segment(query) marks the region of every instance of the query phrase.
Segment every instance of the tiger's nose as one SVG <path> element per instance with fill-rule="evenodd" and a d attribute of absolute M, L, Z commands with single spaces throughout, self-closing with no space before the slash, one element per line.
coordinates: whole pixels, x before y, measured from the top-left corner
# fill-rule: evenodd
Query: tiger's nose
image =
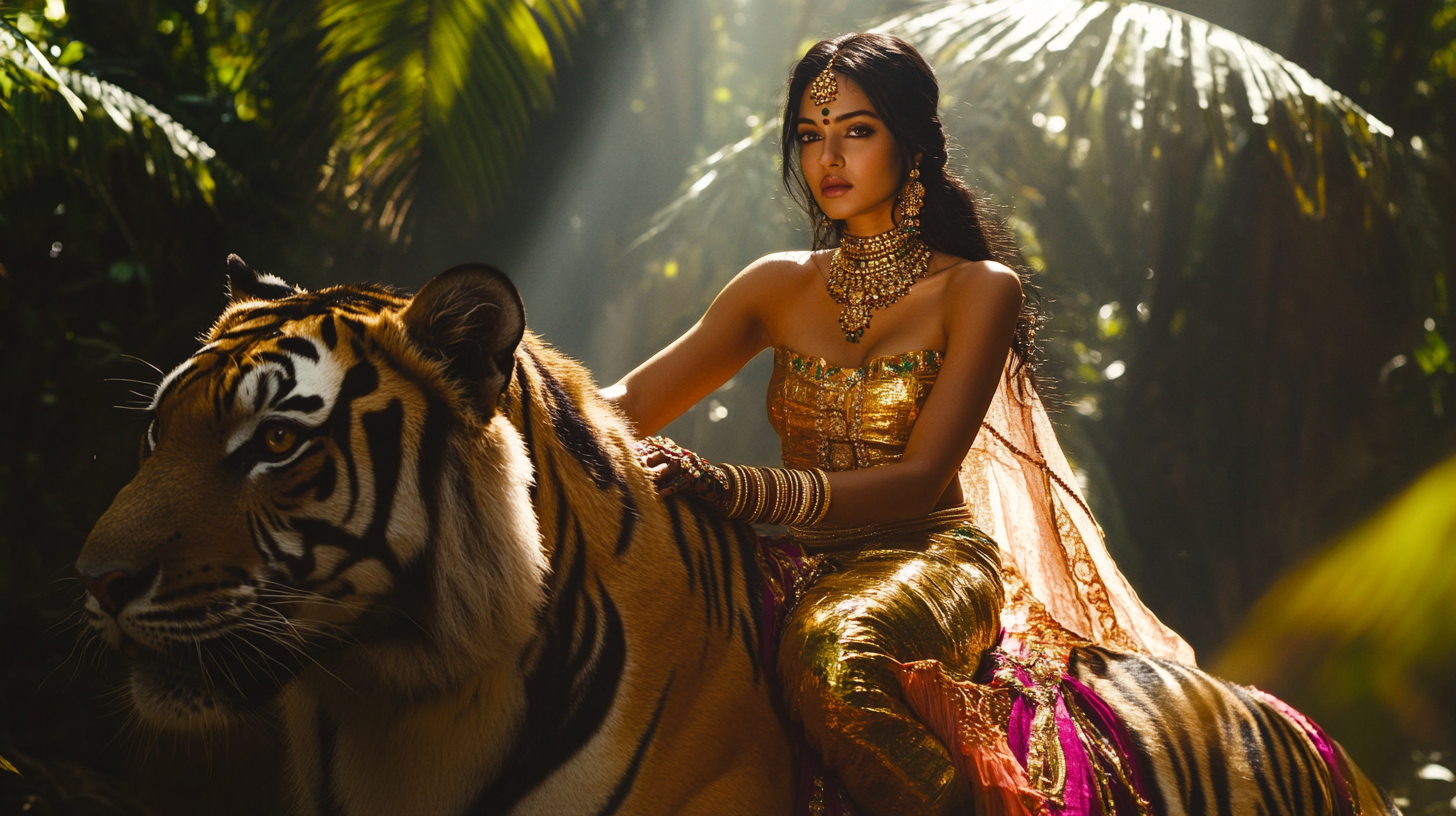
<path fill-rule="evenodd" d="M 154 581 L 159 571 L 160 566 L 158 562 L 154 562 L 136 574 L 118 570 L 96 576 L 88 575 L 78 569 L 77 574 L 89 593 L 96 598 L 101 605 L 113 615 L 118 614 L 126 605 L 144 592 Z"/>

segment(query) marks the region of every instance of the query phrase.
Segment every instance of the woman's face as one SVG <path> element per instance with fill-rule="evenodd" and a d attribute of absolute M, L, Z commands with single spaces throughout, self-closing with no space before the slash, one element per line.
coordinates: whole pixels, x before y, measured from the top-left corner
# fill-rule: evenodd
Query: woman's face
<path fill-rule="evenodd" d="M 798 133 L 801 166 L 807 185 L 821 209 L 832 219 L 851 221 L 847 225 L 853 234 L 868 235 L 890 229 L 893 225 L 891 216 L 901 176 L 901 153 L 898 145 L 857 83 L 837 73 L 838 97 L 827 105 L 815 105 L 806 90 L 799 110 Z"/>

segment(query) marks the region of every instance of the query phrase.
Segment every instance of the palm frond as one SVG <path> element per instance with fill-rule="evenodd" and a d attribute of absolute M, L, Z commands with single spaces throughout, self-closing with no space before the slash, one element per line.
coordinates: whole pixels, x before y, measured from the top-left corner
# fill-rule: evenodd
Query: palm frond
<path fill-rule="evenodd" d="M 551 108 L 556 67 L 552 49 L 571 33 L 582 16 L 578 0 L 323 0 L 320 20 L 326 28 L 324 59 L 349 65 L 339 88 L 343 106 L 334 169 L 352 206 L 366 208 L 379 228 L 396 240 L 403 232 L 424 159 L 432 153 L 453 180 L 468 206 L 476 211 L 494 201 L 504 189 L 512 161 L 523 152 L 531 115 Z"/>
<path fill-rule="evenodd" d="M 1246 143 L 1262 144 L 1279 159 L 1299 208 L 1308 215 L 1320 217 L 1327 211 L 1327 156 L 1344 154 L 1375 199 L 1383 199 L 1386 164 L 1383 138 L 1394 135 L 1390 128 L 1292 62 L 1265 47 L 1197 18 L 1148 3 L 1099 0 L 991 0 L 983 3 L 948 2 L 891 19 L 876 29 L 906 37 L 930 60 L 955 105 L 968 106 L 981 122 L 1024 127 L 1030 118 L 1080 160 L 1086 159 L 1088 129 L 1101 128 L 1104 142 L 1146 160 L 1159 158 L 1177 136 L 1202 131 L 1219 169 Z"/>
<path fill-rule="evenodd" d="M 185 200 L 195 193 L 211 204 L 215 183 L 210 165 L 215 164 L 215 152 L 207 143 L 145 99 L 88 74 L 53 64 L 36 44 L 7 22 L 0 21 L 0 146 L 0 194 L 27 187 L 35 177 L 60 169 L 86 180 L 105 178 L 114 155 L 121 150 L 138 152 L 148 174 L 163 181 L 177 200 Z"/>

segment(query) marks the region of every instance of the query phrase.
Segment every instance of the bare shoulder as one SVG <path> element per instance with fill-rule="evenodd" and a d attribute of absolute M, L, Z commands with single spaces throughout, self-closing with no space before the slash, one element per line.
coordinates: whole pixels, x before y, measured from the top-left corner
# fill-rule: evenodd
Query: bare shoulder
<path fill-rule="evenodd" d="M 770 291 L 782 292 L 786 288 L 797 288 L 818 280 L 819 274 L 816 255 L 823 254 L 806 251 L 791 251 L 774 253 L 763 256 L 751 263 L 740 272 L 730 286 L 747 287 L 759 292 Z"/>
<path fill-rule="evenodd" d="M 1015 271 L 1000 262 L 988 260 L 976 261 L 947 257 L 949 264 L 938 273 L 946 275 L 945 296 L 958 303 L 972 302 L 996 308 L 1020 307 L 1023 297 L 1021 279 Z"/>
<path fill-rule="evenodd" d="M 822 254 L 810 251 L 787 251 L 768 254 L 761 257 L 745 268 L 743 274 L 761 277 L 771 277 L 790 278 L 807 274 L 817 274 L 816 256 Z"/>

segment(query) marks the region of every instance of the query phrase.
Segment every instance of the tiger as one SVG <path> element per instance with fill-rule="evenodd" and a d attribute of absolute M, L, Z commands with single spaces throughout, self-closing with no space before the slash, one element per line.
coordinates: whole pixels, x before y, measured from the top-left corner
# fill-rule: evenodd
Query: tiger
<path fill-rule="evenodd" d="M 659 500 L 623 420 L 601 399 L 585 370 L 528 331 L 520 296 L 505 274 L 485 265 L 455 266 L 432 279 L 411 299 L 379 285 L 349 285 L 306 291 L 228 258 L 229 304 L 190 357 L 163 377 L 150 401 L 139 471 L 94 526 L 77 561 L 91 630 L 130 659 L 127 692 L 140 719 L 158 728 L 209 729 L 272 706 L 283 724 L 285 778 L 295 812 L 321 816 L 424 814 L 703 814 L 788 812 L 794 788 L 791 747 L 762 657 L 761 585 L 751 528 L 722 521 L 694 499 Z"/>
<path fill-rule="evenodd" d="M 1068 674 L 1093 689 L 1125 725 L 1142 779 L 1147 780 L 1149 812 L 1161 816 L 1239 816 L 1261 814 L 1272 816 L 1400 816 L 1393 799 L 1365 775 L 1337 742 L 1327 741 L 1332 755 L 1324 758 L 1309 735 L 1313 725 L 1296 711 L 1266 693 L 1219 679 L 1188 665 L 1137 653 L 1085 646 L 1073 651 Z M 1330 773 L 1331 763 L 1339 768 L 1344 785 Z"/>
<path fill-rule="evenodd" d="M 777 699 L 756 532 L 683 497 L 661 500 L 633 453 L 631 433 L 581 367 L 527 330 L 520 295 L 503 272 L 475 263 L 441 272 L 412 298 L 381 286 L 346 285 L 310 292 L 254 270 L 234 255 L 228 262 L 229 303 L 196 352 L 164 376 L 151 399 L 138 474 L 96 524 L 77 562 L 92 631 L 130 659 L 129 695 L 137 714 L 156 727 L 206 729 L 273 705 L 285 726 L 285 770 L 295 811 L 302 814 L 785 814 L 795 808 L 797 744 Z M 1399 814 L 1393 803 L 1334 743 L 1323 757 L 1297 714 L 1265 695 L 1179 664 L 1129 652 L 1083 646 L 1073 652 L 1068 673 L 1095 691 L 1124 724 L 1153 815 Z M 1328 763 L 1337 763 L 1350 787 L 1340 791 Z"/>

